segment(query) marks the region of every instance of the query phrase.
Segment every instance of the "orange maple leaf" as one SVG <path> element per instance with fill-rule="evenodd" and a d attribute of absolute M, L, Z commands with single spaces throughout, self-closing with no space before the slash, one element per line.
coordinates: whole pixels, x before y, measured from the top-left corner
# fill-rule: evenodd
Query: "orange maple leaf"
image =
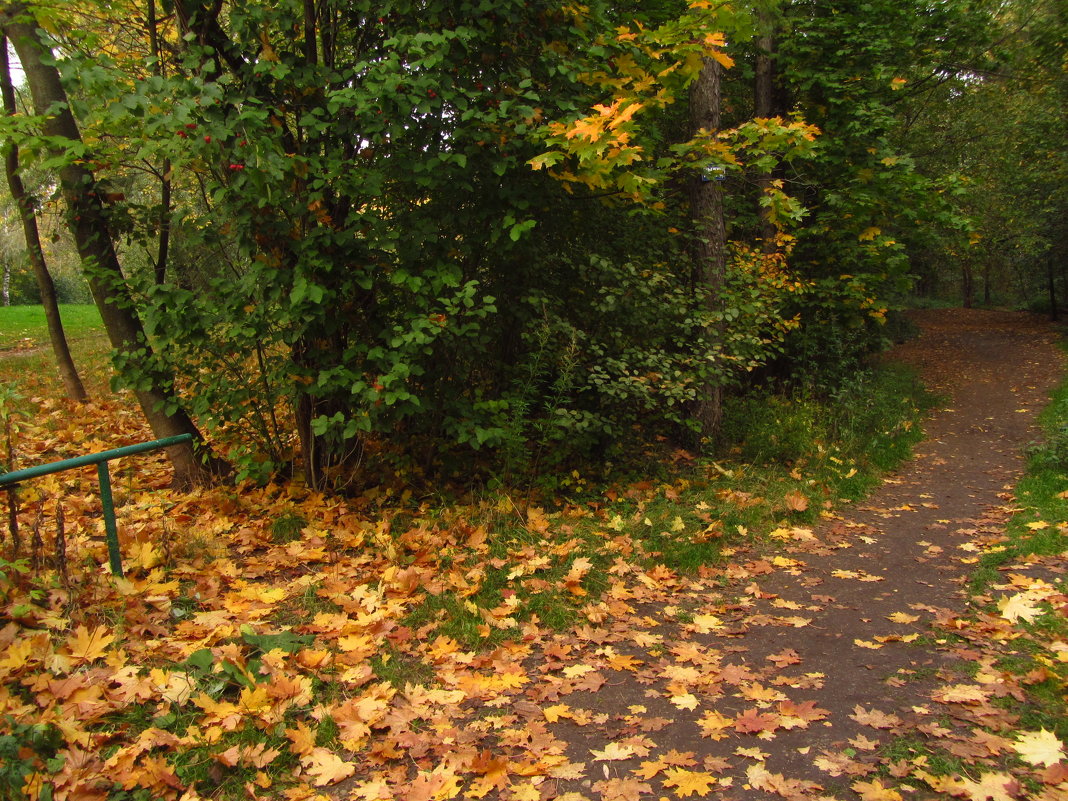
<path fill-rule="evenodd" d="M 780 720 L 778 715 L 771 713 L 762 713 L 756 708 L 751 708 L 739 715 L 734 722 L 734 729 L 741 733 L 752 733 L 771 732 L 779 728 Z"/>
<path fill-rule="evenodd" d="M 801 493 L 796 490 L 792 490 L 786 493 L 783 500 L 787 509 L 791 511 L 802 512 L 808 509 L 809 503 L 808 499 Z"/>

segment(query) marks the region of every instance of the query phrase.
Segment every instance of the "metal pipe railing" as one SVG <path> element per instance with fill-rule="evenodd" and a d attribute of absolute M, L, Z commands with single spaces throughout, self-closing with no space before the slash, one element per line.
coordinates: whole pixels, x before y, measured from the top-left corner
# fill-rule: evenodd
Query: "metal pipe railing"
<path fill-rule="evenodd" d="M 0 474 L 0 488 L 11 492 L 23 481 L 84 466 L 96 465 L 98 474 L 111 572 L 118 577 L 123 576 L 108 462 L 114 459 L 192 442 L 193 434 L 184 434 L 148 442 L 127 446 Z"/>

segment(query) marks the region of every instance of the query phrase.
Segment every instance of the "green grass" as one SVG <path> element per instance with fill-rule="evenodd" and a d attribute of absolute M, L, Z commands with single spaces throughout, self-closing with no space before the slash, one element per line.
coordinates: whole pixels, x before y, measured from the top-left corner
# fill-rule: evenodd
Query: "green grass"
<path fill-rule="evenodd" d="M 1068 496 L 1068 426 L 1068 379 L 1053 392 L 1051 401 L 1039 418 L 1044 434 L 1028 449 L 1028 470 L 1015 489 L 1015 514 L 1006 524 L 1004 541 L 981 557 L 971 583 L 972 593 L 984 596 L 988 611 L 995 612 L 993 588 L 1004 580 L 1001 569 L 1032 557 L 1055 556 L 1068 551 Z M 1016 626 L 1019 636 L 1012 640 L 1012 651 L 1000 657 L 997 667 L 1018 677 L 1033 673 L 1039 679 L 1024 685 L 1024 697 L 1007 696 L 997 702 L 1019 715 L 1018 728 L 1029 730 L 1048 729 L 1063 739 L 1068 737 L 1068 704 L 1063 689 L 1068 678 L 1068 667 L 1050 652 L 1050 643 L 1063 640 L 1068 634 L 1068 621 L 1062 611 L 1047 604 L 1043 614 L 1030 623 L 1020 621 Z"/>
<path fill-rule="evenodd" d="M 48 335 L 42 307 L 37 306 L 0 307 L 0 383 L 22 394 L 36 394 L 42 390 L 58 397 L 63 393 Z M 91 305 L 60 305 L 68 345 L 83 382 L 92 396 L 110 395 L 109 383 L 112 373 L 109 356 L 110 347 L 96 307 Z"/>
<path fill-rule="evenodd" d="M 1044 433 L 1042 439 L 1030 447 L 1027 473 L 1017 486 L 1015 494 L 1018 511 L 1006 526 L 1007 540 L 1001 549 L 984 554 L 972 579 L 972 591 L 978 593 L 999 579 L 998 568 L 1028 555 L 1050 556 L 1068 551 L 1068 535 L 1056 525 L 1068 521 L 1068 498 L 1060 496 L 1068 491 L 1068 380 L 1054 391 L 1051 402 L 1042 413 L 1040 420 Z M 1031 528 L 1028 524 L 1048 523 L 1044 528 Z"/>
<path fill-rule="evenodd" d="M 18 348 L 48 346 L 49 338 L 43 307 L 39 306 L 9 306 L 0 308 L 0 351 Z M 102 323 L 97 308 L 93 305 L 72 305 L 64 304 L 59 307 L 65 333 L 69 342 L 73 342 L 98 335 L 103 331 Z"/>

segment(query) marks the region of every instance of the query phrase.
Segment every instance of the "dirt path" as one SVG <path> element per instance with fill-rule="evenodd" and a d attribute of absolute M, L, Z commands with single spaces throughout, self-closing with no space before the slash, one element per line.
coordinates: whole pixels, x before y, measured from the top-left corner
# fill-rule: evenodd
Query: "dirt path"
<path fill-rule="evenodd" d="M 555 791 L 611 800 L 685 795 L 686 783 L 693 783 L 695 797 L 711 790 L 722 799 L 785 797 L 855 797 L 851 784 L 872 779 L 889 743 L 914 739 L 974 743 L 967 715 L 956 715 L 952 666 L 977 655 L 949 641 L 932 626 L 964 612 L 969 602 L 964 587 L 984 536 L 997 532 L 1022 465 L 1021 450 L 1035 435 L 1032 425 L 1061 371 L 1055 332 L 1041 320 L 1012 313 L 942 310 L 916 314 L 924 335 L 897 350 L 893 356 L 920 369 L 930 387 L 950 399 L 924 426 L 928 435 L 913 460 L 865 502 L 809 532 L 794 530 L 776 552 L 735 555 L 730 569 L 689 581 L 667 575 L 643 599 L 609 598 L 614 613 L 602 625 L 579 631 L 580 641 L 562 636 L 547 647 L 541 675 L 524 693 L 550 720 L 547 733 L 566 742 L 568 758 L 586 767 L 564 776 Z M 590 673 L 560 672 L 565 658 L 568 665 L 587 662 Z M 907 770 L 908 751 L 897 770 Z"/>

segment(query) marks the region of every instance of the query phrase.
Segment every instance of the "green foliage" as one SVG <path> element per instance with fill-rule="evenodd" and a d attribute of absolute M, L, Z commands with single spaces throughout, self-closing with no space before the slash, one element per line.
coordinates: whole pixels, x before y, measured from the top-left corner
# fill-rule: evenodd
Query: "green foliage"
<path fill-rule="evenodd" d="M 879 296 L 885 299 L 905 290 L 910 267 L 905 241 L 932 229 L 952 230 L 965 225 L 945 200 L 946 185 L 920 172 L 909 150 L 910 143 L 898 137 L 901 111 L 913 102 L 921 105 L 946 78 L 947 61 L 964 73 L 969 68 L 962 53 L 981 52 L 986 39 L 986 16 L 965 0 L 937 4 L 884 0 L 859 5 L 839 2 L 815 4 L 791 3 L 782 5 L 776 61 L 784 93 L 794 99 L 809 122 L 822 131 L 815 159 L 798 164 L 791 178 L 805 186 L 798 198 L 811 213 L 799 231 L 795 262 L 811 275 L 837 278 L 841 274 L 871 274 L 884 283 Z"/>
<path fill-rule="evenodd" d="M 702 3 L 635 8 L 602 2 L 581 6 L 536 0 L 322 4 L 321 15 L 305 20 L 305 3 L 255 1 L 238 4 L 189 3 L 155 32 L 178 46 L 157 64 L 134 32 L 117 48 L 109 24 L 75 30 L 41 7 L 85 141 L 49 152 L 32 116 L 2 121 L 40 170 L 77 158 L 90 165 L 108 192 L 108 221 L 120 245 L 153 358 L 138 350 L 115 359 L 128 387 L 172 375 L 188 409 L 237 464 L 239 481 L 297 473 L 322 490 L 439 474 L 516 480 L 637 452 L 655 436 L 680 441 L 694 434 L 693 410 L 709 387 L 741 388 L 768 376 L 840 384 L 887 338 L 880 321 L 909 268 L 900 229 L 947 207 L 892 138 L 901 83 L 931 72 L 946 25 L 960 21 L 958 1 L 925 15 L 887 1 L 861 9 L 785 4 L 778 20 L 780 89 L 794 98 L 770 119 L 751 118 L 751 42 L 763 18 L 750 9 Z M 711 304 L 695 270 L 688 190 L 710 170 L 721 170 L 732 218 L 726 275 Z M 709 58 L 725 68 L 725 130 L 689 131 L 687 92 Z M 778 253 L 763 253 L 749 243 L 759 219 L 779 227 Z M 170 262 L 157 264 L 163 222 L 170 232 Z M 91 0 L 106 22 L 114 13 L 103 0 Z"/>
<path fill-rule="evenodd" d="M 920 413 L 931 405 L 933 398 L 924 391 L 914 375 L 904 370 L 882 368 L 857 372 L 848 380 L 843 380 L 829 392 L 819 393 L 810 387 L 789 396 L 751 393 L 730 399 L 727 406 L 724 436 L 738 448 L 743 459 L 758 464 L 791 464 L 824 459 L 833 447 L 836 459 L 867 464 L 879 471 L 888 469 L 905 458 L 922 433 L 916 421 Z"/>
<path fill-rule="evenodd" d="M 881 306 L 879 298 L 883 297 L 883 283 L 878 276 L 860 275 L 818 279 L 787 308 L 787 314 L 793 312 L 801 323 L 786 339 L 781 356 L 772 369 L 773 373 L 792 379 L 796 383 L 813 386 L 834 386 L 846 381 L 860 369 L 865 358 L 889 345 L 885 330 L 887 310 Z"/>
<path fill-rule="evenodd" d="M 23 797 L 23 786 L 33 774 L 39 772 L 49 775 L 59 771 L 64 761 L 64 757 L 57 757 L 57 752 L 64 742 L 62 734 L 52 725 L 20 723 L 10 716 L 4 716 L 0 737 L 0 794 L 7 798 Z M 52 801 L 52 787 L 43 784 L 38 797 L 42 801 Z"/>

